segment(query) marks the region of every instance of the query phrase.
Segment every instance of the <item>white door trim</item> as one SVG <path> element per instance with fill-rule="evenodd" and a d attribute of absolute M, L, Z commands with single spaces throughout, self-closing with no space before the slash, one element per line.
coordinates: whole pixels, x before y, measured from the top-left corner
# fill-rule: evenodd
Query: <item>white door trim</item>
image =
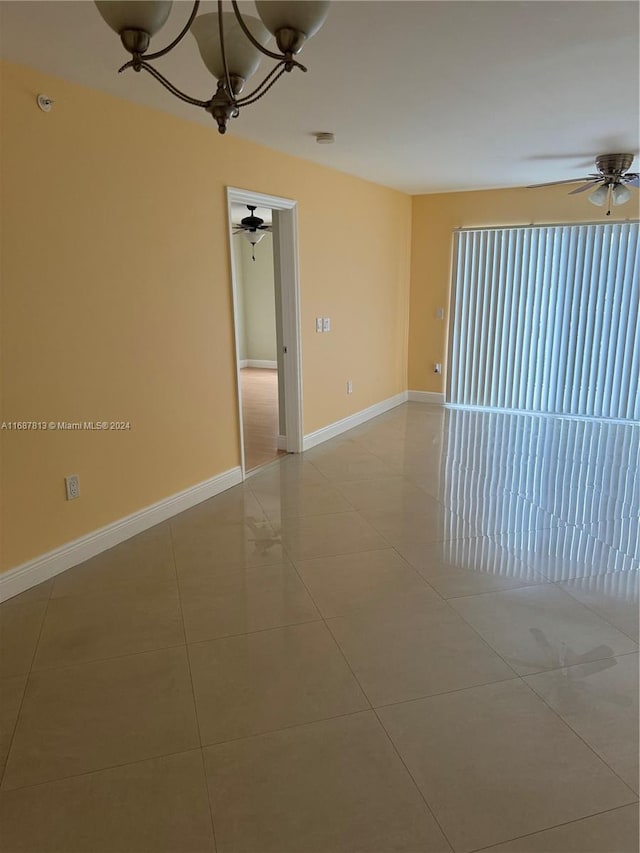
<path fill-rule="evenodd" d="M 238 323 L 238 299 L 236 283 L 235 254 L 233 250 L 232 216 L 232 204 L 253 204 L 279 211 L 279 248 L 281 277 L 283 345 L 287 348 L 284 360 L 284 377 L 286 424 L 286 451 L 298 453 L 303 451 L 302 406 L 302 387 L 299 274 L 297 226 L 297 202 L 294 200 L 231 187 L 227 187 L 228 220 L 234 318 L 234 328 L 242 468 L 244 475 L 245 469 L 240 374 L 240 361 Z"/>

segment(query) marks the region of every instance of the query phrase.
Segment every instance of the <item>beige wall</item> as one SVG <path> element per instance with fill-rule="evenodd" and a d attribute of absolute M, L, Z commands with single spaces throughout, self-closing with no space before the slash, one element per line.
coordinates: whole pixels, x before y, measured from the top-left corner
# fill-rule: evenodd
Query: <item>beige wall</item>
<path fill-rule="evenodd" d="M 571 187 L 561 186 L 534 190 L 525 188 L 413 196 L 410 325 L 408 378 L 410 390 L 444 392 L 452 251 L 452 232 L 457 228 L 560 223 L 574 223 L 599 220 L 614 221 L 626 218 L 638 218 L 638 193 L 632 202 L 613 210 L 611 217 L 606 217 L 604 209 L 593 206 L 584 195 L 568 196 Z M 433 365 L 438 362 L 445 364 L 445 374 L 433 374 Z M 436 319 L 436 310 L 445 307 L 445 321 Z"/>
<path fill-rule="evenodd" d="M 267 232 L 255 248 L 255 261 L 252 256 L 253 247 L 243 235 L 239 234 L 234 237 L 234 243 L 238 244 L 237 257 L 239 254 L 240 266 L 236 265 L 238 300 L 238 308 L 242 307 L 242 333 L 244 337 L 241 348 L 242 359 L 277 361 L 275 294 L 273 244 L 272 234 Z"/>
<path fill-rule="evenodd" d="M 239 452 L 225 187 L 229 185 L 296 199 L 299 203 L 299 232 L 305 432 L 310 432 L 406 389 L 411 199 L 406 195 L 244 141 L 17 65 L 2 64 L 2 78 L 2 420 L 131 421 L 129 432 L 2 432 L 4 568 L 14 566 L 239 464 Z M 63 479 L 69 473 L 80 474 L 82 498 L 65 502 Z M 353 240 L 353 225 L 363 209 L 376 212 L 358 240 Z M 34 97 L 43 90 L 56 100 L 51 114 L 40 112 Z M 315 335 L 315 316 L 331 316 L 333 332 Z M 354 395 L 344 392 L 347 378 L 353 379 Z"/>

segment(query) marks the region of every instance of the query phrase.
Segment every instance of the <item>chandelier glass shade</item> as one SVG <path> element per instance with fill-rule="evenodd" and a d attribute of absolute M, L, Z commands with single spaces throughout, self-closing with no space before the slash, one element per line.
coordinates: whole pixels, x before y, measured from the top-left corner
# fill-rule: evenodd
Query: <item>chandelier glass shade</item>
<path fill-rule="evenodd" d="M 262 56 L 260 52 L 248 39 L 240 27 L 233 12 L 223 12 L 222 20 L 225 36 L 226 59 L 230 76 L 239 77 L 246 81 L 256 72 L 260 64 Z M 219 34 L 219 17 L 216 12 L 197 16 L 190 29 L 197 43 L 201 57 L 206 67 L 217 80 L 224 79 L 225 75 L 224 59 Z M 269 32 L 258 18 L 245 16 L 244 21 L 255 37 L 265 48 L 271 36 Z"/>
<path fill-rule="evenodd" d="M 95 2 L 98 9 L 105 22 L 119 35 L 124 29 L 144 31 L 150 36 L 155 35 L 165 24 L 169 16 L 172 5 L 171 0 L 160 0 L 160 2 L 149 3 L 144 0 L 131 0 L 131 2 Z"/>
<path fill-rule="evenodd" d="M 178 36 L 164 48 L 153 53 L 148 52 L 151 39 L 167 21 L 172 7 L 172 0 L 94 0 L 100 15 L 119 36 L 124 47 L 133 57 L 118 70 L 146 71 L 175 96 L 210 113 L 216 122 L 220 133 L 225 133 L 230 119 L 237 116 L 241 109 L 259 100 L 283 74 L 297 68 L 303 71 L 308 70 L 294 58 L 305 44 L 322 26 L 329 10 L 329 0 L 257 0 L 256 5 L 260 18 L 241 15 L 236 0 L 231 0 L 232 11 L 224 12 L 222 0 L 217 1 L 218 12 L 197 16 L 200 0 L 195 0 L 189 18 Z M 204 64 L 217 81 L 216 92 L 208 99 L 197 99 L 181 91 L 159 72 L 152 62 L 174 49 L 190 30 L 194 37 Z M 257 70 L 263 55 L 275 60 L 276 64 L 257 87 L 241 98 L 246 82 Z M 279 53 L 266 46 L 273 34 Z"/>

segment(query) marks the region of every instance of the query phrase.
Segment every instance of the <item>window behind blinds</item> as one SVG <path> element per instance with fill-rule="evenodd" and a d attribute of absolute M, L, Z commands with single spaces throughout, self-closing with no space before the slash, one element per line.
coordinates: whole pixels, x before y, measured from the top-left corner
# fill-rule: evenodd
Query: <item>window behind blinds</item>
<path fill-rule="evenodd" d="M 453 283 L 447 399 L 450 404 L 632 420 L 640 420 L 639 223 L 615 223 L 591 225 L 550 226 L 460 231 L 455 234 Z"/>

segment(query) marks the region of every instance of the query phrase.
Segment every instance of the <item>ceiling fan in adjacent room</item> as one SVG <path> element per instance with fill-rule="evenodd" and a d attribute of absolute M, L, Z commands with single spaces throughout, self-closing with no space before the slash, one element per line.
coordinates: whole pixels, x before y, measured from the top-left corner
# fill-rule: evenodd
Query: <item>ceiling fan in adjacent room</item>
<path fill-rule="evenodd" d="M 266 224 L 264 219 L 255 215 L 256 206 L 251 205 L 247 205 L 250 215 L 241 219 L 239 224 L 233 225 L 233 234 L 242 233 L 252 245 L 252 258 L 255 262 L 255 246 L 265 235 L 265 233 L 272 231 L 272 225 Z"/>
<path fill-rule="evenodd" d="M 584 185 L 571 191 L 569 195 L 578 194 L 593 189 L 594 191 L 589 197 L 589 201 L 597 206 L 607 206 L 606 216 L 610 215 L 612 206 L 622 205 L 631 199 L 632 193 L 629 187 L 639 188 L 640 184 L 640 174 L 629 171 L 634 159 L 634 155 L 630 153 L 616 153 L 597 156 L 595 162 L 597 172 L 582 178 L 569 179 L 533 185 L 528 188 L 549 186 L 569 183 L 584 182 Z"/>

